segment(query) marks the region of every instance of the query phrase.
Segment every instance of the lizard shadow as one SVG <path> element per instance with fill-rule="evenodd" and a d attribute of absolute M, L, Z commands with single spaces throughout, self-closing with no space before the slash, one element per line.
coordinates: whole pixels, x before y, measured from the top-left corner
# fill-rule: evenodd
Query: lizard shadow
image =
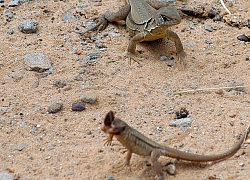
<path fill-rule="evenodd" d="M 166 55 L 171 57 L 173 56 L 174 58 L 176 54 L 175 52 L 175 50 L 176 52 L 174 43 L 169 40 L 167 38 L 163 38 L 153 41 L 144 41 L 138 44 L 144 49 L 141 51 L 145 51 L 144 50 L 148 52 L 152 55 L 154 59 L 160 60 L 160 57 L 164 55 Z M 140 50 L 139 51 L 140 53 Z"/>

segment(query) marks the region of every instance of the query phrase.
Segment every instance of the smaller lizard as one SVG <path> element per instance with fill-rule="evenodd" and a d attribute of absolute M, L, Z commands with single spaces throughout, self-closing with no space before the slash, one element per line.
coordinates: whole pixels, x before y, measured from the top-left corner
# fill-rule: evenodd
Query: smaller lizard
<path fill-rule="evenodd" d="M 98 32 L 104 29 L 108 26 L 108 22 L 117 22 L 125 19 L 127 29 L 132 37 L 129 43 L 127 53 L 129 59 L 135 58 L 136 46 L 139 43 L 145 41 L 152 41 L 166 37 L 175 43 L 177 54 L 178 59 L 181 66 L 185 68 L 186 64 L 184 60 L 186 54 L 183 49 L 181 41 L 178 35 L 174 32 L 168 29 L 168 28 L 181 22 L 181 18 L 176 8 L 165 1 L 153 0 L 127 0 L 127 4 L 118 11 L 116 12 L 107 12 L 100 16 L 97 25 L 90 29 L 82 33 L 83 34 L 94 29 L 98 27 Z"/>
<path fill-rule="evenodd" d="M 190 161 L 201 162 L 205 162 L 223 160 L 230 157 L 236 153 L 240 149 L 241 145 L 246 139 L 250 131 L 250 125 L 244 134 L 240 139 L 238 143 L 237 143 L 230 149 L 220 154 L 214 155 L 203 155 L 184 152 L 179 150 L 168 147 L 160 144 L 148 138 L 130 126 L 125 122 L 120 119 L 114 117 L 113 111 L 109 111 L 104 120 L 104 126 L 100 129 L 108 135 L 107 140 L 104 144 L 111 145 L 114 135 L 117 139 L 128 151 L 125 163 L 126 166 L 129 166 L 131 157 L 133 153 L 144 156 L 151 156 L 151 159 L 153 167 L 156 172 L 158 179 L 163 180 L 164 178 L 164 173 L 162 172 L 162 168 L 157 159 L 161 156 L 166 156 L 180 159 Z"/>

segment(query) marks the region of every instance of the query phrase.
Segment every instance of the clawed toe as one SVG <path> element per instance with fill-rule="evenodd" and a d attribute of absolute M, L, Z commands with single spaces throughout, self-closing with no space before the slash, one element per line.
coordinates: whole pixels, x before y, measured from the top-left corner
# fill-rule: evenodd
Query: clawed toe
<path fill-rule="evenodd" d="M 131 65 L 131 62 L 132 60 L 139 64 L 140 64 L 140 62 L 144 59 L 140 57 L 136 57 L 138 56 L 134 53 L 132 53 L 128 52 L 126 56 L 127 56 L 129 60 L 129 64 Z"/>

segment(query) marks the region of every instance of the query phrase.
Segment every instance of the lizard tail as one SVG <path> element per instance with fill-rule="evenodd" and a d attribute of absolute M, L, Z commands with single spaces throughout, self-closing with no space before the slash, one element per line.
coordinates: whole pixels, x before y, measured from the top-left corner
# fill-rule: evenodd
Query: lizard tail
<path fill-rule="evenodd" d="M 181 151 L 167 147 L 165 147 L 166 154 L 165 155 L 169 157 L 185 160 L 189 161 L 202 162 L 216 161 L 225 159 L 230 157 L 234 155 L 240 148 L 242 144 L 247 138 L 248 135 L 250 131 L 250 125 L 249 125 L 244 134 L 240 139 L 238 143 L 233 146 L 232 148 L 225 152 L 220 154 L 214 155 L 204 155 L 189 153 Z"/>

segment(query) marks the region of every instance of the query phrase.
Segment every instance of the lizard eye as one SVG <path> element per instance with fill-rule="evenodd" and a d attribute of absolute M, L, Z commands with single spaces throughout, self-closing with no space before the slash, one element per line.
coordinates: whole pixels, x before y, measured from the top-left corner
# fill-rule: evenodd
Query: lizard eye
<path fill-rule="evenodd" d="M 161 15 L 161 18 L 163 22 L 170 21 L 172 20 L 168 17 L 163 15 Z"/>

